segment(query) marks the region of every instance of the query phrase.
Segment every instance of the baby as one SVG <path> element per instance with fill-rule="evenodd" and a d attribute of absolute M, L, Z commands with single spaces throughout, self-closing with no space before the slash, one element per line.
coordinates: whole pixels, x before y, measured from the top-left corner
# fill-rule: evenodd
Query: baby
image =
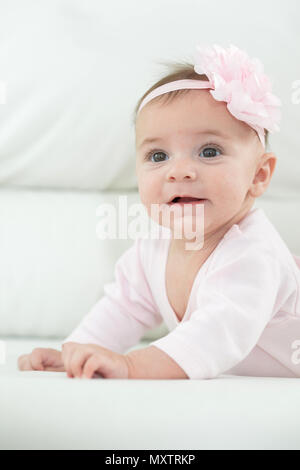
<path fill-rule="evenodd" d="M 62 345 L 62 351 L 36 348 L 31 354 L 21 356 L 18 362 L 20 370 L 44 370 L 65 371 L 69 377 L 90 378 L 94 377 L 134 379 L 209 379 L 223 374 L 284 377 L 300 377 L 300 258 L 293 256 L 263 211 L 254 207 L 255 200 L 265 192 L 271 180 L 277 160 L 273 152 L 264 152 L 268 133 L 278 131 L 280 101 L 271 93 L 270 84 L 258 59 L 250 60 L 244 52 L 233 46 L 227 49 L 215 46 L 198 49 L 194 65 L 182 64 L 148 90 L 139 101 L 135 110 L 136 152 L 136 168 L 140 197 L 151 218 L 154 203 L 165 209 L 189 207 L 189 215 L 177 212 L 167 221 L 159 221 L 164 237 L 137 239 L 115 264 L 115 282 L 104 286 L 105 294 Z M 203 212 L 203 237 L 199 249 L 187 249 L 188 236 L 175 237 L 175 229 L 187 219 L 192 222 L 193 230 Z M 146 331 L 160 325 L 163 320 L 170 331 L 167 335 L 150 343 L 148 347 L 125 353 L 132 346 L 137 344 Z"/>

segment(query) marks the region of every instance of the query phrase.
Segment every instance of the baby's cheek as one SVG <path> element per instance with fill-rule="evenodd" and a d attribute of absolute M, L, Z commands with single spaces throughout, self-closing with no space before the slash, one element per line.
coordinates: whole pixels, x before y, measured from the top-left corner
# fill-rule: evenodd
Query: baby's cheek
<path fill-rule="evenodd" d="M 162 190 L 161 185 L 157 178 L 149 176 L 147 178 L 143 178 L 140 182 L 140 186 L 139 187 L 141 199 L 143 203 L 147 206 L 148 206 L 152 203 L 158 203 L 162 202 L 162 196 L 161 194 Z"/>
<path fill-rule="evenodd" d="M 244 182 L 237 178 L 236 179 L 227 176 L 219 180 L 214 187 L 212 197 L 213 207 L 218 213 L 218 217 L 224 217 L 224 219 L 230 218 L 233 213 L 239 210 L 244 200 L 246 191 Z"/>
<path fill-rule="evenodd" d="M 225 173 L 217 177 L 214 182 L 214 188 L 215 194 L 219 197 L 226 199 L 230 199 L 238 197 L 243 191 L 246 184 L 244 176 L 237 172 L 231 171 L 233 172 Z"/>

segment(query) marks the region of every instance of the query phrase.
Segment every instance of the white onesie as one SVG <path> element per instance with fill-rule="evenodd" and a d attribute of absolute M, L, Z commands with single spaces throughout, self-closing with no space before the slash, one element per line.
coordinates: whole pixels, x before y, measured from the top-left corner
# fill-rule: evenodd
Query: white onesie
<path fill-rule="evenodd" d="M 171 230 L 164 228 L 164 236 L 159 239 L 136 239 L 131 247 L 125 251 L 115 265 L 115 281 L 104 285 L 105 295 L 97 302 L 70 336 L 63 340 L 87 344 L 97 344 L 122 354 L 139 342 L 144 334 L 164 321 L 169 330 L 167 335 L 150 343 L 165 352 L 178 363 L 190 379 L 201 379 L 214 378 L 221 374 L 286 377 L 300 377 L 300 257 L 292 255 L 287 246 L 261 208 L 254 208 L 238 223 L 231 227 L 199 270 L 193 284 L 187 308 L 183 318 L 179 321 L 168 300 L 165 280 L 167 256 L 171 238 Z"/>

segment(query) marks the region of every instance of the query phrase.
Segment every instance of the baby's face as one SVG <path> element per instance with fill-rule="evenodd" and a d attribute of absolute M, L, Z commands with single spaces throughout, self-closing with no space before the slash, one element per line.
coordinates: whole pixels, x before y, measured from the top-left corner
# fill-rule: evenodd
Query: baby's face
<path fill-rule="evenodd" d="M 181 96 L 166 104 L 150 102 L 139 113 L 136 125 L 136 171 L 141 200 L 150 215 L 151 205 L 168 203 L 177 194 L 185 194 L 204 199 L 205 229 L 216 229 L 238 215 L 248 211 L 252 206 L 255 199 L 251 193 L 251 187 L 260 157 L 264 154 L 264 150 L 255 131 L 245 123 L 234 118 L 228 110 L 225 102 L 217 102 L 207 90 L 192 90 L 188 94 Z M 145 142 L 146 139 L 156 139 L 152 142 Z"/>

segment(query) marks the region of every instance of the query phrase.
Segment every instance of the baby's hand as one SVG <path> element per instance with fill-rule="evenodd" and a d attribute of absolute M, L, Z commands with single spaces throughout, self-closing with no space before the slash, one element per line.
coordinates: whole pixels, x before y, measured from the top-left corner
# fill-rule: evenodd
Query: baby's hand
<path fill-rule="evenodd" d="M 48 371 L 63 372 L 65 371 L 64 366 L 62 359 L 62 352 L 53 349 L 39 348 L 35 348 L 31 354 L 27 354 L 23 355 L 18 358 L 18 366 L 19 370 L 24 371 Z"/>
<path fill-rule="evenodd" d="M 124 355 L 119 354 L 100 346 L 91 344 L 82 344 L 71 342 L 63 344 L 62 351 L 62 357 L 68 377 L 91 378 L 98 375 L 104 378 L 122 378 L 127 379 L 129 375 L 127 361 Z"/>

